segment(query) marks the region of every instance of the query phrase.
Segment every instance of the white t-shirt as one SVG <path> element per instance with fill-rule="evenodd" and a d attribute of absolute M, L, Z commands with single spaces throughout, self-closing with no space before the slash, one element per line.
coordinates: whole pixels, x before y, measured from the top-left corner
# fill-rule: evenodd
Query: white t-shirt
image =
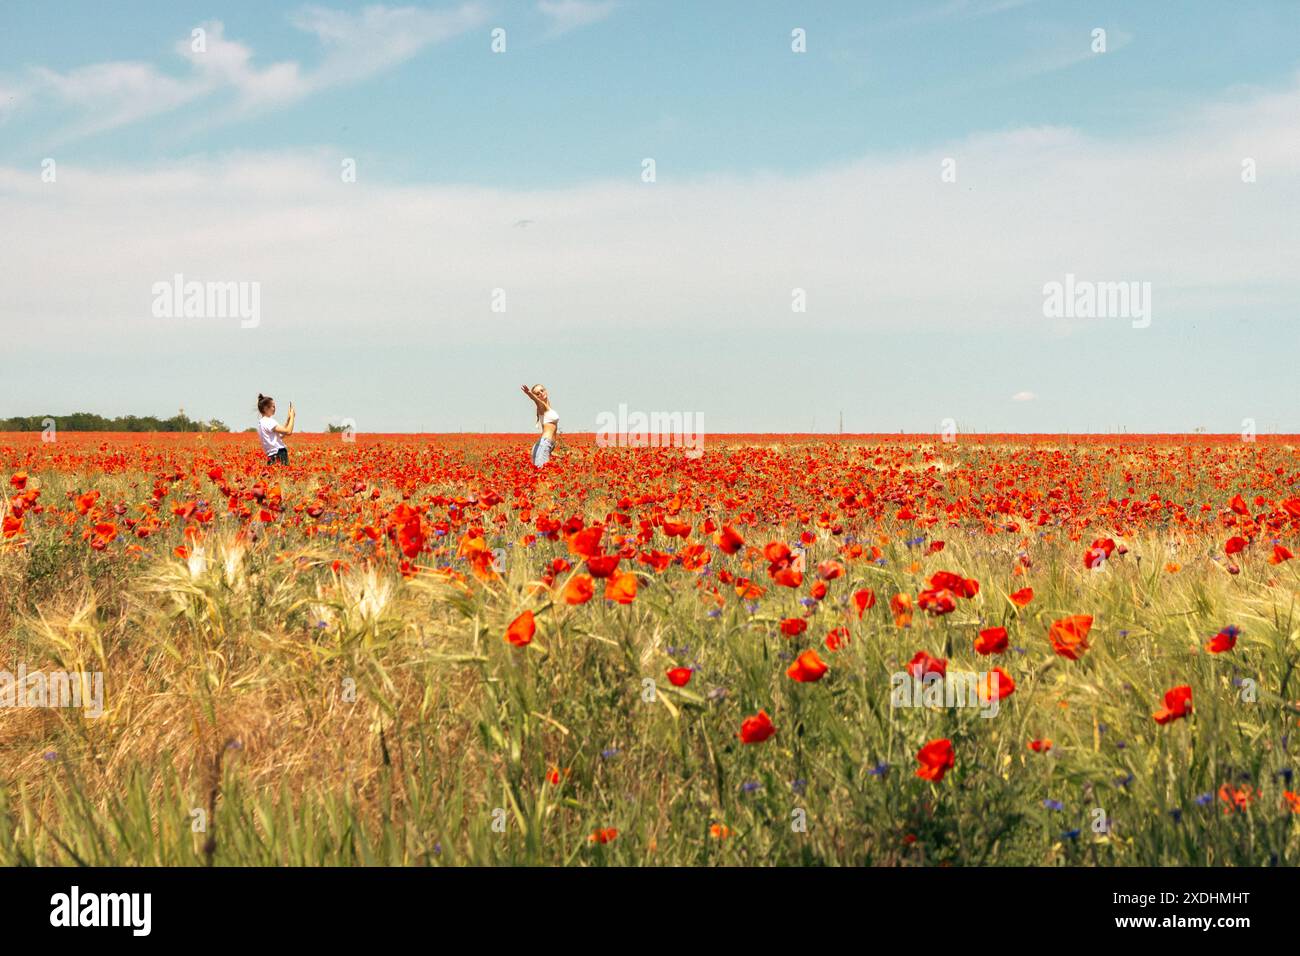
<path fill-rule="evenodd" d="M 558 432 L 559 414 L 554 408 L 548 408 L 543 414 L 539 429 L 544 431 L 544 424 L 555 424 Z"/>
<path fill-rule="evenodd" d="M 286 447 L 280 434 L 274 431 L 278 424 L 275 419 L 264 415 L 259 421 L 257 429 L 259 438 L 265 453 L 269 457 L 282 449 Z"/>

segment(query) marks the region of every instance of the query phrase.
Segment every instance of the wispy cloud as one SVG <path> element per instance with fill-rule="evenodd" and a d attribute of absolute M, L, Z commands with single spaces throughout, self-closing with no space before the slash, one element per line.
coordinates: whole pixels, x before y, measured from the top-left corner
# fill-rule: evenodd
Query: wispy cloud
<path fill-rule="evenodd" d="M 167 114 L 194 103 L 225 97 L 211 117 L 217 122 L 226 122 L 292 104 L 330 88 L 356 83 L 400 65 L 434 44 L 444 42 L 486 22 L 486 9 L 478 2 L 444 10 L 371 6 L 354 13 L 307 5 L 289 16 L 293 27 L 316 37 L 322 52 L 319 61 L 309 68 L 292 59 L 258 67 L 252 47 L 227 37 L 222 21 L 201 23 L 201 43 L 189 37 L 177 41 L 173 49 L 189 67 L 187 72 L 175 76 L 150 63 L 115 61 L 93 64 L 64 72 L 36 66 L 9 93 L 10 109 L 0 97 L 0 119 L 22 110 L 47 110 L 66 119 L 53 141 L 66 142 Z"/>
<path fill-rule="evenodd" d="M 1093 39 L 1090 31 L 1080 31 L 1068 36 L 1063 36 L 1041 50 L 1008 66 L 1007 73 L 1012 79 L 1026 79 L 1070 68 L 1086 61 L 1102 59 L 1129 46 L 1134 40 L 1133 34 L 1120 29 L 1107 29 L 1105 52 L 1095 52 L 1092 48 Z"/>
<path fill-rule="evenodd" d="M 549 36 L 558 36 L 573 30 L 589 26 L 606 19 L 613 14 L 618 5 L 617 0 L 539 0 L 537 8 L 549 23 L 547 32 Z"/>
<path fill-rule="evenodd" d="M 945 0 L 943 2 L 913 10 L 898 20 L 884 24 L 884 26 L 918 26 L 948 23 L 958 23 L 1001 14 L 1037 2 L 1037 0 Z"/>
<path fill-rule="evenodd" d="M 1016 393 L 1011 397 L 1012 401 L 1021 402 L 1027 402 L 1035 400 L 1037 397 L 1035 393 L 1031 391 L 1021 391 Z"/>
<path fill-rule="evenodd" d="M 0 168 L 0 210 L 11 238 L 0 320 L 21 318 L 85 338 L 111 329 L 150 329 L 146 293 L 154 281 L 174 274 L 261 281 L 268 325 L 298 331 L 348 327 L 366 314 L 398 330 L 428 329 L 431 315 L 443 318 L 445 336 L 477 335 L 467 318 L 486 314 L 492 288 L 508 290 L 509 312 L 493 317 L 495 334 L 525 334 L 539 319 L 591 336 L 609 328 L 609 303 L 618 303 L 619 328 L 681 331 L 699 327 L 789 327 L 792 289 L 806 290 L 809 328 L 929 329 L 1063 325 L 1043 317 L 1043 284 L 1074 274 L 1084 280 L 1152 282 L 1155 326 L 1162 330 L 1226 314 L 1281 315 L 1300 297 L 1300 243 L 1291 212 L 1300 202 L 1300 84 L 1288 89 L 1188 112 L 1178 126 L 1114 141 L 1054 128 L 997 132 L 907 154 L 878 155 L 800 175 L 719 176 L 646 185 L 635 175 L 560 189 L 516 190 L 447 185 L 343 184 L 335 152 L 244 155 L 133 169 L 98 170 L 61 163 L 58 186 L 43 184 L 30 168 Z M 1242 157 L 1251 157 L 1267 175 L 1250 185 L 1240 179 Z M 942 183 L 941 163 L 956 157 L 959 181 Z"/>

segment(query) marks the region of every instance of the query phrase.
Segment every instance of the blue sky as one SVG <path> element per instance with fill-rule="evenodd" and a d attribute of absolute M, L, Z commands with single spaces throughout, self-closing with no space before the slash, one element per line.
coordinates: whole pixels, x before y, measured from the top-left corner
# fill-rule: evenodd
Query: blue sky
<path fill-rule="evenodd" d="M 0 326 L 6 331 L 0 414 L 186 412 L 246 426 L 257 391 L 296 401 L 305 428 L 348 417 L 365 431 L 517 431 L 531 424 L 520 381 L 547 383 L 566 430 L 592 430 L 598 414 L 618 408 L 697 412 L 710 431 L 834 430 L 842 410 L 847 431 L 934 431 L 949 417 L 965 430 L 1214 430 L 1300 431 L 1300 385 L 1286 356 L 1298 347 L 1295 209 L 1300 198 L 1300 4 L 1185 3 L 1174 18 L 1159 4 L 935 0 L 909 3 L 651 2 L 647 0 L 560 0 L 373 6 L 244 3 L 46 4 L 10 1 L 0 8 L 0 273 Z M 162 318 L 150 312 L 154 286 L 180 272 L 190 280 L 259 283 L 262 307 L 256 328 L 224 317 Z M 1045 317 L 1043 286 L 1071 274 L 1099 282 L 1150 282 L 1151 324 L 1137 328 L 1125 317 Z M 792 29 L 806 30 L 807 52 L 791 51 Z M 506 30 L 506 52 L 491 52 L 493 29 Z M 794 289 L 804 289 L 807 311 L 791 311 Z M 642 181 L 643 159 L 654 158 L 655 182 Z"/>

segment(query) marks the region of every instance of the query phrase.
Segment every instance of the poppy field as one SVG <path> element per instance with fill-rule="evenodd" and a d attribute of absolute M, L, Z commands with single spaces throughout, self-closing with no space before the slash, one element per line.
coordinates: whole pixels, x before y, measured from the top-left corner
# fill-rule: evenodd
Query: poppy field
<path fill-rule="evenodd" d="M 1300 444 L 1286 436 L 961 436 L 712 436 L 699 458 L 671 448 L 599 448 L 592 436 L 568 435 L 546 468 L 532 467 L 527 435 L 294 436 L 289 465 L 271 469 L 246 434 L 0 434 L 0 863 L 119 865 L 793 865 L 1274 866 L 1300 863 L 1300 617 Z M 28 674 L 101 675 L 103 708 L 54 705 L 54 679 L 20 687 L 18 667 Z"/>

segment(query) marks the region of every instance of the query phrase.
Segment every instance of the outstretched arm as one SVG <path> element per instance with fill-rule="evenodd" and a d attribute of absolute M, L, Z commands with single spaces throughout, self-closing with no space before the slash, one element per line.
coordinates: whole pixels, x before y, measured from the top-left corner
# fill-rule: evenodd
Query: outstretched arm
<path fill-rule="evenodd" d="M 546 404 L 535 394 L 529 386 L 523 385 L 521 389 L 534 403 L 537 411 L 539 415 L 545 412 L 547 408 Z"/>

